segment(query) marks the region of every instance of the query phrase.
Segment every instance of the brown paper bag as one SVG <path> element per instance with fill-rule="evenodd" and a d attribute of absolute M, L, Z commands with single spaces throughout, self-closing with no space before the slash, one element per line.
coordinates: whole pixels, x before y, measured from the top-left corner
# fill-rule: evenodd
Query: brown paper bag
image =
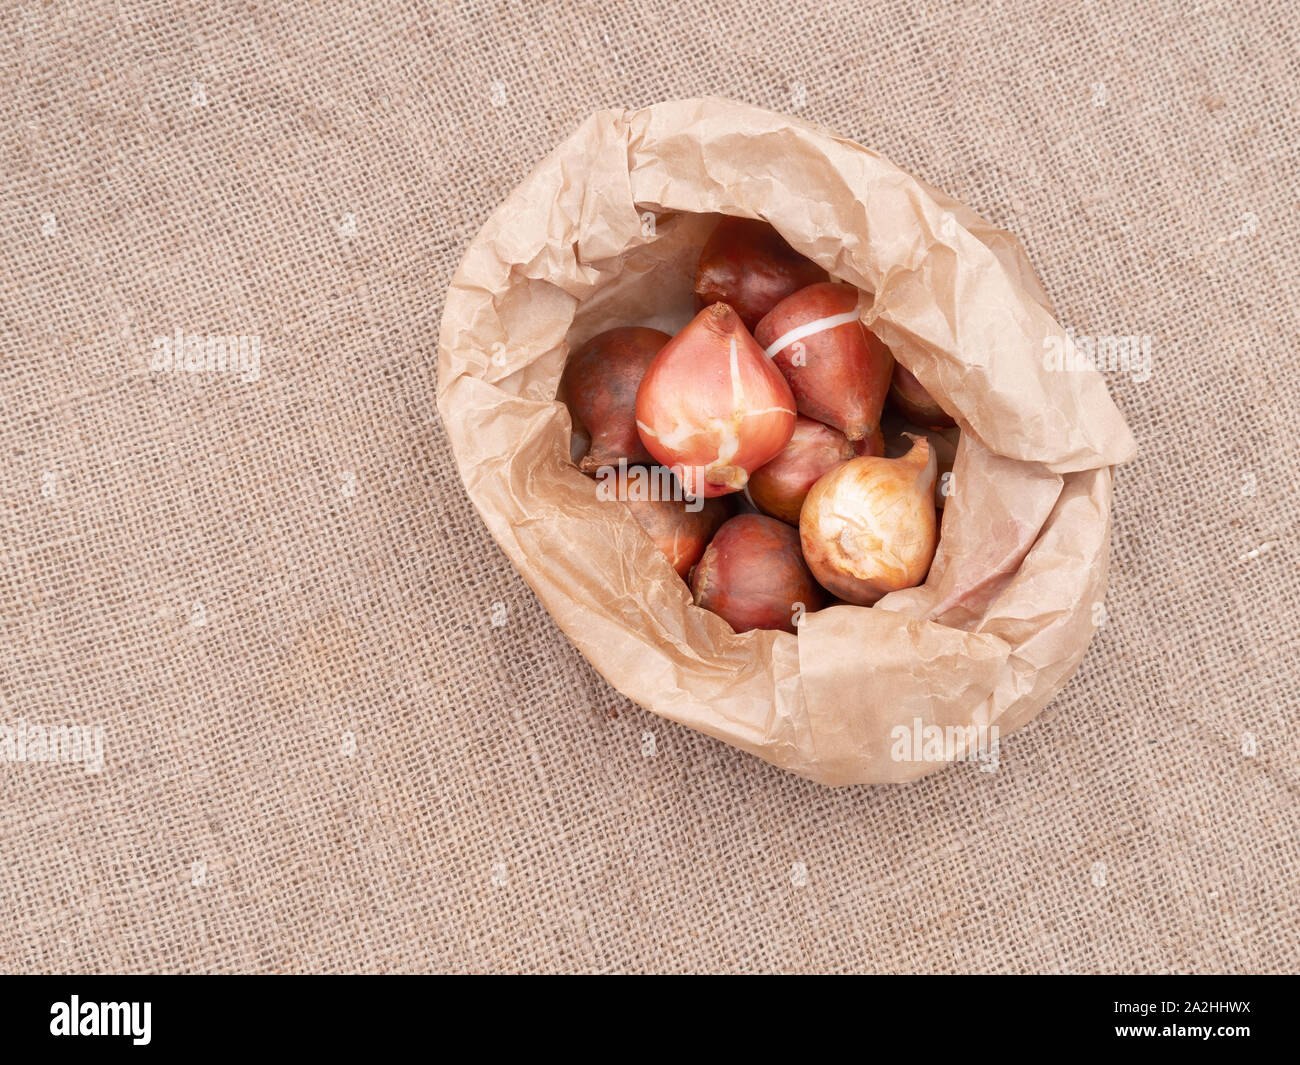
<path fill-rule="evenodd" d="M 1112 466 L 1133 456 L 1135 443 L 1095 370 L 1062 372 L 1047 356 L 1067 339 L 1016 240 L 872 152 L 797 119 L 716 98 L 594 114 L 512 193 L 471 244 L 448 292 L 439 341 L 438 405 L 471 498 L 498 542 L 570 638 L 614 687 L 649 710 L 825 784 L 895 783 L 916 778 L 1031 720 L 1068 680 L 1095 630 L 1106 585 Z M 719 618 L 693 605 L 690 593 L 623 505 L 597 501 L 596 484 L 570 462 L 570 414 L 555 397 L 565 358 L 583 340 L 614 325 L 643 324 L 674 332 L 691 318 L 694 262 L 719 213 L 762 218 L 834 276 L 873 294 L 862 319 L 959 422 L 961 435 L 937 556 L 925 585 L 888 595 L 872 608 L 837 606 L 806 616 L 799 632 L 734 632 Z"/>

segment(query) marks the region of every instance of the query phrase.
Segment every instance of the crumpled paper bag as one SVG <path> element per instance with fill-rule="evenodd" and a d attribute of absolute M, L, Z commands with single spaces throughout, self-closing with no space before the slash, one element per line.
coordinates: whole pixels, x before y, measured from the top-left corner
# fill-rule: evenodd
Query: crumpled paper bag
<path fill-rule="evenodd" d="M 468 493 L 497 541 L 572 641 L 615 688 L 648 709 L 815 781 L 836 785 L 904 782 L 972 754 L 976 725 L 1004 735 L 1032 719 L 1062 687 L 1085 653 L 1106 588 L 1112 466 L 1132 457 L 1136 445 L 1097 372 L 1047 369 L 1043 353 L 1066 337 L 1016 240 L 864 147 L 797 119 L 718 98 L 593 114 L 512 193 L 473 240 L 449 288 L 438 343 L 438 405 Z M 597 501 L 596 484 L 570 462 L 571 416 L 555 395 L 567 353 L 590 336 L 616 325 L 642 324 L 674 332 L 691 319 L 694 260 L 719 214 L 764 218 L 804 255 L 875 297 L 860 302 L 864 321 L 959 422 L 961 436 L 937 554 L 925 585 L 888 595 L 873 607 L 835 606 L 807 616 L 798 632 L 734 633 L 719 617 L 694 606 L 687 589 L 623 505 Z M 931 725 L 956 740 L 928 755 L 900 737 L 935 736 Z"/>

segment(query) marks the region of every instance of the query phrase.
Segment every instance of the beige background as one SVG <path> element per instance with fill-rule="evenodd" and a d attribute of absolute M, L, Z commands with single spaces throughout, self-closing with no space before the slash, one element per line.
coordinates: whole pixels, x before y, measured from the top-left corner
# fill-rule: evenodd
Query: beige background
<path fill-rule="evenodd" d="M 596 970 L 1295 971 L 1300 954 L 1296 521 L 1297 315 L 1299 39 L 1290 14 L 1266 4 L 816 5 L 627 3 L 308 6 L 121 3 L 8 7 L 0 18 L 0 448 L 0 722 L 104 726 L 107 765 L 97 776 L 70 765 L 0 764 L 0 967 L 7 971 Z M 651 716 L 614 694 L 555 628 L 469 508 L 434 411 L 434 347 L 443 291 L 468 240 L 506 192 L 591 110 L 714 93 L 801 115 L 872 147 L 1021 236 L 1065 323 L 1086 335 L 1151 334 L 1152 378 L 1110 374 L 1110 387 L 1144 449 L 1118 476 L 1109 616 L 1076 678 L 1036 724 L 1006 741 L 996 774 L 960 766 L 906 788 L 826 790 Z M 262 379 L 149 373 L 152 339 L 175 329 L 262 337 Z"/>

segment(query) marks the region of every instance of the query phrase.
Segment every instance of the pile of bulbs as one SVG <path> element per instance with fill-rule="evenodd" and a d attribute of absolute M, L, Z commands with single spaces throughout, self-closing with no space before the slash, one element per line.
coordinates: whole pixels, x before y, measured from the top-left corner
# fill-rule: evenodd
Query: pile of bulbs
<path fill-rule="evenodd" d="M 613 474 L 615 491 L 690 587 L 696 604 L 723 617 L 737 633 L 757 628 L 795 631 L 804 614 L 837 602 L 870 606 L 889 592 L 920 584 L 928 572 L 939 539 L 935 507 L 942 507 L 955 451 L 955 423 L 858 318 L 859 290 L 833 281 L 762 222 L 728 217 L 720 222 L 703 249 L 695 276 L 698 315 L 675 336 L 644 327 L 616 327 L 590 339 L 567 362 L 559 392 L 570 408 L 577 436 L 590 442 L 578 466 L 592 477 Z M 644 499 L 626 491 L 630 467 L 670 469 L 681 490 Z"/>

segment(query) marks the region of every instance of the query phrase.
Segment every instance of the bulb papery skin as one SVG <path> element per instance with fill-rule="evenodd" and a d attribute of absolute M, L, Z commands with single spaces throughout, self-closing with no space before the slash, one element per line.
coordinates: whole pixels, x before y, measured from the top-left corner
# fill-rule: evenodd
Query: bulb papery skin
<path fill-rule="evenodd" d="M 809 490 L 825 473 L 855 456 L 854 446 L 837 430 L 808 418 L 799 416 L 791 439 L 778 455 L 751 475 L 747 489 L 749 500 L 762 512 L 792 525 L 798 525 L 800 509 Z"/>
<path fill-rule="evenodd" d="M 905 418 L 918 426 L 929 429 L 940 429 L 953 427 L 957 424 L 932 397 L 913 374 L 900 364 L 895 363 L 888 398 L 891 406 Z"/>
<path fill-rule="evenodd" d="M 875 433 L 890 385 L 894 361 L 889 349 L 862 325 L 857 313 L 858 290 L 852 285 L 828 282 L 807 287 L 781 301 L 755 328 L 755 340 L 774 360 L 791 385 L 800 413 L 838 429 L 853 442 Z"/>
<path fill-rule="evenodd" d="M 688 496 L 710 498 L 744 489 L 752 472 L 777 455 L 793 435 L 796 415 L 794 398 L 783 376 L 760 349 L 735 312 L 727 304 L 714 304 L 702 311 L 657 354 L 644 375 L 636 400 L 637 427 L 647 452 L 677 475 Z"/>
<path fill-rule="evenodd" d="M 921 584 L 929 569 L 937 544 L 937 524 L 933 493 L 936 475 L 936 459 L 927 439 L 913 436 L 911 449 L 902 458 L 858 457 L 838 467 L 817 482 L 807 496 L 800 517 L 800 538 L 804 556 L 817 581 L 835 596 L 851 604 L 870 606 L 887 593 Z"/>
<path fill-rule="evenodd" d="M 621 458 L 633 465 L 652 461 L 637 432 L 635 409 L 637 391 L 646 370 L 655 356 L 671 338 L 666 332 L 642 327 L 620 327 L 605 331 L 589 339 L 569 357 L 562 376 L 559 395 L 568 405 L 576 423 L 590 438 L 589 448 L 578 464 L 583 473 L 594 474 L 600 467 L 617 465 Z"/>
<path fill-rule="evenodd" d="M 814 580 L 800 554 L 799 534 L 794 528 L 772 517 L 744 513 L 730 519 L 719 529 L 695 569 L 691 582 L 694 603 L 721 616 L 739 634 L 756 628 L 777 629 L 795 633 L 803 615 L 821 609 L 826 595 Z"/>
<path fill-rule="evenodd" d="M 752 330 L 759 320 L 785 297 L 807 286 L 826 279 L 826 272 L 797 252 L 768 224 L 760 220 L 723 217 L 703 248 L 698 264 L 694 289 L 697 310 L 718 302 L 728 303 L 736 310 L 747 328 Z"/>
<path fill-rule="evenodd" d="M 614 469 L 607 478 L 600 478 L 603 487 L 597 498 L 626 503 L 635 519 L 684 580 L 689 580 L 690 572 L 699 560 L 714 534 L 728 516 L 727 502 L 721 499 L 696 500 L 690 503 L 671 497 L 672 475 L 658 466 L 647 469 Z"/>

